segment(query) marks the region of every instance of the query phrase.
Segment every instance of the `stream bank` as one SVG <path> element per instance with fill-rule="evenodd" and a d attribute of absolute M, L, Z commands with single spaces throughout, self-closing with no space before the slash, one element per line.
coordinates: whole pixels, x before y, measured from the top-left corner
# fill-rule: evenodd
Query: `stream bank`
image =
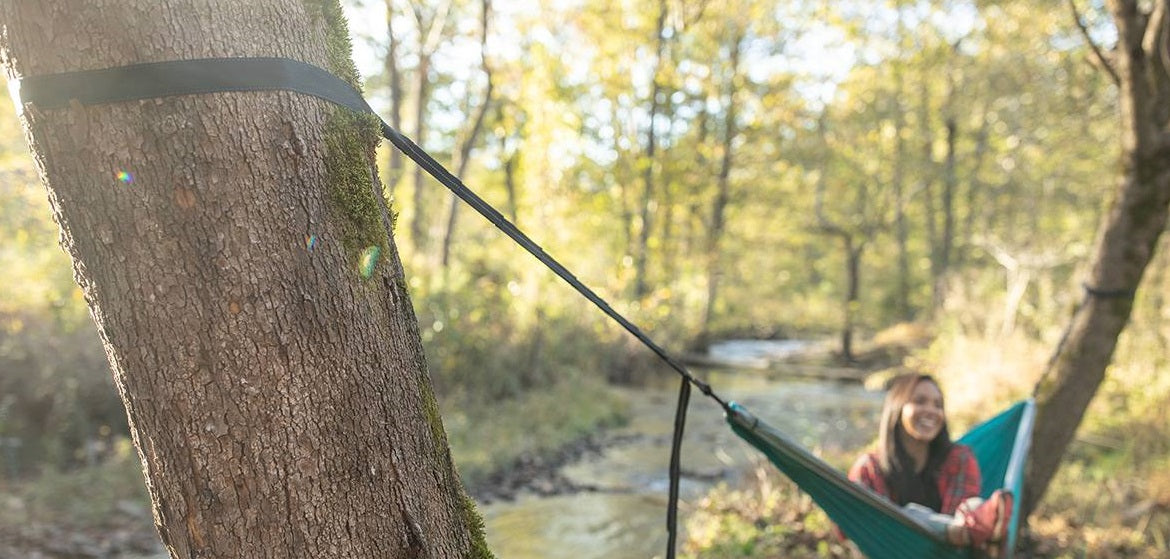
<path fill-rule="evenodd" d="M 664 554 L 666 534 L 665 518 L 669 460 L 677 384 L 664 381 L 661 386 L 614 389 L 631 404 L 628 424 L 594 436 L 534 470 L 519 469 L 501 475 L 510 499 L 478 495 L 490 546 L 501 559 L 585 559 L 645 559 Z M 701 376 L 724 398 L 737 401 L 809 447 L 829 452 L 851 451 L 867 444 L 875 431 L 882 395 L 866 390 L 859 382 L 785 377 L 749 364 L 801 350 L 802 344 L 785 341 L 743 341 L 723 348 L 734 358 L 728 366 L 703 370 Z M 683 445 L 680 495 L 684 503 L 701 497 L 720 483 L 733 484 L 765 459 L 735 436 L 725 424 L 720 406 L 697 392 L 691 402 Z"/>

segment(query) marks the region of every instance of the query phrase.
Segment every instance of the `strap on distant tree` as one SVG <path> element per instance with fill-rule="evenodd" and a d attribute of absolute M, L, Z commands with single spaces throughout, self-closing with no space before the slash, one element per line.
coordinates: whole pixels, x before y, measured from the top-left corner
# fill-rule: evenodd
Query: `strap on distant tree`
<path fill-rule="evenodd" d="M 1133 299 L 1136 294 L 1136 289 L 1103 289 L 1091 286 L 1087 283 L 1083 283 L 1082 285 L 1087 295 L 1100 299 Z"/>
<path fill-rule="evenodd" d="M 232 92 L 285 90 L 311 95 L 356 111 L 377 115 L 354 86 L 322 68 L 288 58 L 208 58 L 147 63 L 109 68 L 24 77 L 20 82 L 21 103 L 30 103 L 41 110 L 66 107 L 75 101 L 83 105 L 90 105 L 150 99 L 169 96 Z M 428 173 L 536 258 L 641 342 L 682 377 L 671 452 L 670 489 L 667 515 L 668 541 L 667 559 L 674 559 L 681 444 L 691 384 L 730 412 L 728 404 L 714 393 L 708 384 L 694 377 L 687 369 L 556 260 L 421 148 L 382 120 L 381 129 L 383 136 Z"/>

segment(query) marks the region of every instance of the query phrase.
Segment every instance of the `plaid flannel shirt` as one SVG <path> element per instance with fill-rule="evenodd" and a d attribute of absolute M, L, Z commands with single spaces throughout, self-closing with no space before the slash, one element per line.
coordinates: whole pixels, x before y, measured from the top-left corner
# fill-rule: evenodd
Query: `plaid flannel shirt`
<path fill-rule="evenodd" d="M 981 476 L 978 465 L 969 446 L 955 443 L 952 447 L 940 469 L 938 480 L 938 486 L 942 508 L 939 513 L 953 515 L 961 502 L 967 498 L 980 495 L 981 487 Z M 872 452 L 861 456 L 848 473 L 849 479 L 874 491 L 892 500 L 888 486 L 881 472 L 877 454 Z"/>

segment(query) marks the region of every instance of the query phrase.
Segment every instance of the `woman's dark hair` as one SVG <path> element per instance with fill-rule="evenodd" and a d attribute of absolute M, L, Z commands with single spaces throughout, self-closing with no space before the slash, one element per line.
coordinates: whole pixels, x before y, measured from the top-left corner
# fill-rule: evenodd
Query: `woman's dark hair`
<path fill-rule="evenodd" d="M 879 465 L 893 496 L 895 501 L 900 501 L 917 475 L 914 469 L 912 460 L 903 445 L 899 433 L 903 431 L 901 423 L 901 413 L 904 405 L 910 401 L 917 385 L 921 382 L 930 382 L 938 388 L 938 383 L 931 375 L 913 373 L 900 375 L 891 380 L 885 400 L 880 421 L 879 431 L 878 452 Z M 937 436 L 930 442 L 925 470 L 929 477 L 934 478 L 948 454 L 953 443 L 944 417 L 942 427 Z"/>

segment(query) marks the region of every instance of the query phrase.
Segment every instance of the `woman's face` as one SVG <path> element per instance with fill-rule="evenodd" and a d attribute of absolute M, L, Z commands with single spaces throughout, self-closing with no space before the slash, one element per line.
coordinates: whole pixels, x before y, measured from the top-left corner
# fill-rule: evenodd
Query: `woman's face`
<path fill-rule="evenodd" d="M 942 430 L 945 420 L 942 394 L 937 385 L 927 380 L 921 380 L 916 385 L 909 400 L 902 408 L 900 422 L 905 433 L 913 439 L 926 443 L 931 442 Z"/>

